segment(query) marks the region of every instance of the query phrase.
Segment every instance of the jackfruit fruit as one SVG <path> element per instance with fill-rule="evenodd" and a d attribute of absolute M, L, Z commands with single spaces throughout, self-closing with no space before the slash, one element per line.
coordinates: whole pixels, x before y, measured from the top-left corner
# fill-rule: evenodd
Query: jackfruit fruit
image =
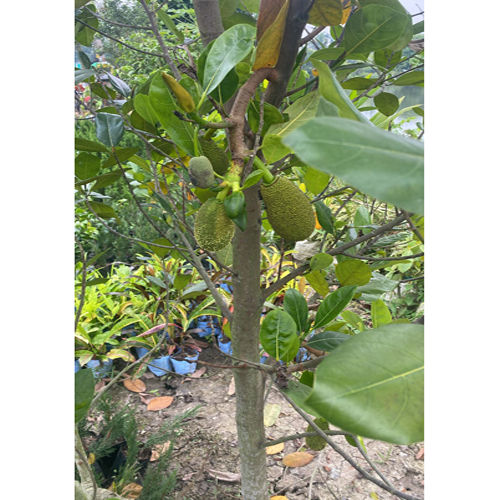
<path fill-rule="evenodd" d="M 199 136 L 199 141 L 203 154 L 209 159 L 215 172 L 220 175 L 224 175 L 229 168 L 230 164 L 227 156 L 224 151 L 215 144 L 212 140 L 207 138 L 203 136 Z"/>
<path fill-rule="evenodd" d="M 313 450 L 318 451 L 322 450 L 327 444 L 324 438 L 318 435 L 306 437 L 306 444 L 309 448 Z M 325 431 L 329 429 L 329 423 L 323 418 L 317 418 L 313 421 L 319 428 Z M 306 428 L 306 432 L 313 432 L 316 430 L 310 425 Z"/>
<path fill-rule="evenodd" d="M 233 223 L 226 215 L 223 202 L 215 198 L 210 198 L 200 208 L 196 216 L 194 228 L 195 237 L 197 242 L 202 249 L 209 251 L 215 251 L 220 250 L 230 243 L 234 235 L 235 227 Z"/>
<path fill-rule="evenodd" d="M 213 171 L 212 164 L 206 156 L 199 156 L 197 157 L 192 157 L 189 162 L 188 172 L 191 182 L 197 187 L 204 188 L 208 188 L 212 186 L 215 182 L 214 169 Z"/>
<path fill-rule="evenodd" d="M 269 223 L 275 232 L 280 236 L 286 240 L 295 241 L 301 241 L 307 239 L 313 231 L 315 227 L 315 215 L 310 202 L 306 195 L 291 181 L 287 177 L 277 177 L 270 185 L 261 185 L 261 192 L 266 208 Z"/>
<path fill-rule="evenodd" d="M 192 113 L 195 109 L 195 105 L 194 101 L 192 97 L 186 89 L 174 78 L 170 75 L 164 72 L 162 72 L 161 76 L 170 89 L 174 94 L 177 99 L 179 105 L 182 110 L 188 113 Z"/>

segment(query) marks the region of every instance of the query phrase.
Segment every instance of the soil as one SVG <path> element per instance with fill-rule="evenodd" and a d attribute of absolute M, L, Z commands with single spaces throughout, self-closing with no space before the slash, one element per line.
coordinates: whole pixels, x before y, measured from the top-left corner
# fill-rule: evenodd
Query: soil
<path fill-rule="evenodd" d="M 231 390 L 232 372 L 228 369 L 208 367 L 200 379 L 187 376 L 169 375 L 159 378 L 147 372 L 142 378 L 147 387 L 146 393 L 156 396 L 174 396 L 174 400 L 168 408 L 158 411 L 148 411 L 139 394 L 127 390 L 121 383 L 109 389 L 112 399 L 122 405 L 135 406 L 141 440 L 160 428 L 165 418 L 179 415 L 199 405 L 199 409 L 193 418 L 185 423 L 175 444 L 170 464 L 177 469 L 177 484 L 174 499 L 179 500 L 211 499 L 224 500 L 240 498 L 238 481 L 233 475 L 239 472 L 237 435 L 234 418 L 235 410 L 235 397 Z M 286 442 L 283 452 L 267 457 L 270 495 L 283 495 L 289 500 L 325 500 L 329 499 L 348 500 L 393 499 L 398 498 L 365 479 L 329 446 L 318 452 L 307 449 L 304 438 Z M 413 496 L 423 499 L 424 481 L 423 444 L 401 446 L 365 439 L 365 445 L 369 456 L 384 475 L 397 489 Z M 274 387 L 269 393 L 266 403 L 280 405 L 279 417 L 273 425 L 266 428 L 267 439 L 273 439 L 305 431 L 307 425 Z M 299 450 L 311 453 L 316 457 L 306 466 L 293 468 L 285 467 L 281 461 L 285 455 Z M 343 436 L 332 436 L 333 440 L 375 476 L 356 448 L 349 445 Z M 202 350 L 200 360 L 226 365 L 227 359 L 212 347 Z M 230 473 L 231 482 L 216 478 L 224 473 Z"/>

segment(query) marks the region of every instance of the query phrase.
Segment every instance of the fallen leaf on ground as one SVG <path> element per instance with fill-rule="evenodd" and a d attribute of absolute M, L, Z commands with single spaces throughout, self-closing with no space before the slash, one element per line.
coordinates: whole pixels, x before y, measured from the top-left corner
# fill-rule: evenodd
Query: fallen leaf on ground
<path fill-rule="evenodd" d="M 234 377 L 232 377 L 228 388 L 227 394 L 230 395 L 230 396 L 235 394 L 235 382 Z"/>
<path fill-rule="evenodd" d="M 417 453 L 415 457 L 418 460 L 422 460 L 424 457 L 424 447 L 422 447 Z"/>
<path fill-rule="evenodd" d="M 264 408 L 264 426 L 269 427 L 275 424 L 278 418 L 281 411 L 281 406 L 278 404 L 267 403 Z"/>
<path fill-rule="evenodd" d="M 161 443 L 154 446 L 153 445 L 151 456 L 149 461 L 151 462 L 155 461 L 159 459 L 161 455 L 167 452 L 170 446 L 170 441 L 166 441 L 165 443 Z"/>
<path fill-rule="evenodd" d="M 190 375 L 190 378 L 200 378 L 206 371 L 206 367 L 202 367 L 198 369 L 195 372 Z"/>
<path fill-rule="evenodd" d="M 271 499 L 269 500 L 288 500 L 286 496 L 284 496 L 278 495 L 280 496 L 275 496 L 271 497 Z"/>
<path fill-rule="evenodd" d="M 236 482 L 240 481 L 241 477 L 239 473 L 234 473 L 222 471 L 218 471 L 209 469 L 208 472 L 210 476 L 223 481 L 230 482 Z"/>
<path fill-rule="evenodd" d="M 285 456 L 282 461 L 284 466 L 291 467 L 301 467 L 306 465 L 310 463 L 314 458 L 314 456 L 306 452 L 295 452 Z"/>
<path fill-rule="evenodd" d="M 123 384 L 129 391 L 138 393 L 143 392 L 146 390 L 146 386 L 144 382 L 142 380 L 138 379 L 127 379 L 125 380 L 124 380 Z"/>
<path fill-rule="evenodd" d="M 271 455 L 279 453 L 284 450 L 284 443 L 282 442 L 283 443 L 278 443 L 278 444 L 266 447 L 266 453 L 267 455 Z"/>
<path fill-rule="evenodd" d="M 174 398 L 171 396 L 163 396 L 159 397 L 156 397 L 152 399 L 151 400 L 148 404 L 147 406 L 147 410 L 152 411 L 158 411 L 165 408 L 169 407 L 172 403 Z"/>
<path fill-rule="evenodd" d="M 124 487 L 121 494 L 125 497 L 131 499 L 135 499 L 139 498 L 140 495 L 142 490 L 142 486 L 136 483 L 130 483 Z"/>

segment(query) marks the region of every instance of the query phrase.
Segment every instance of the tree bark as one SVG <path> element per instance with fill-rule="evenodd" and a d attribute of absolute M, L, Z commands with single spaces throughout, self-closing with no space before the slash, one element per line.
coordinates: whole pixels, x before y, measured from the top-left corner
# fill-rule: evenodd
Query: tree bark
<path fill-rule="evenodd" d="M 262 306 L 260 295 L 260 202 L 258 196 L 258 186 L 245 190 L 247 210 L 247 227 L 243 233 L 237 228 L 233 246 L 233 265 L 238 278 L 234 280 L 234 310 L 231 328 L 234 353 L 236 357 L 258 363 L 260 357 L 259 352 L 260 317 Z M 266 457 L 265 450 L 262 446 L 265 441 L 265 435 L 263 419 L 263 409 L 264 379 L 262 371 L 250 368 L 245 370 L 233 370 L 234 374 L 236 394 L 236 419 L 240 457 L 241 487 L 242 498 L 246 500 L 267 500 L 269 496 L 266 474 Z"/>
<path fill-rule="evenodd" d="M 224 30 L 222 23 L 218 0 L 193 0 L 193 5 L 199 30 L 202 38 L 203 45 L 206 46 L 213 40 L 219 36 Z"/>

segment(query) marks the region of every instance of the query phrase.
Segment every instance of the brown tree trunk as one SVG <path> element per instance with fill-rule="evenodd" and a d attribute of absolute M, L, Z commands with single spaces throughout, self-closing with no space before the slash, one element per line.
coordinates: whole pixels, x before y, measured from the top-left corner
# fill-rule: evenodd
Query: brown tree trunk
<path fill-rule="evenodd" d="M 224 30 L 222 23 L 219 7 L 219 3 L 218 0 L 193 0 L 193 6 L 195 11 L 197 23 L 198 25 L 204 47 L 206 46 L 213 40 L 219 36 Z"/>
<path fill-rule="evenodd" d="M 247 226 L 244 233 L 237 229 L 233 247 L 233 266 L 237 277 L 233 278 L 234 298 L 234 311 L 231 327 L 234 355 L 239 358 L 255 362 L 259 361 L 259 343 L 260 317 L 262 306 L 260 291 L 260 236 L 261 232 L 260 215 L 260 202 L 258 196 L 258 186 L 245 190 L 247 209 Z M 237 408 L 236 415 L 240 460 L 242 498 L 246 500 L 267 500 L 269 496 L 266 474 L 266 455 L 263 446 L 265 438 L 263 418 L 263 399 L 264 377 L 258 369 L 234 369 Z"/>

